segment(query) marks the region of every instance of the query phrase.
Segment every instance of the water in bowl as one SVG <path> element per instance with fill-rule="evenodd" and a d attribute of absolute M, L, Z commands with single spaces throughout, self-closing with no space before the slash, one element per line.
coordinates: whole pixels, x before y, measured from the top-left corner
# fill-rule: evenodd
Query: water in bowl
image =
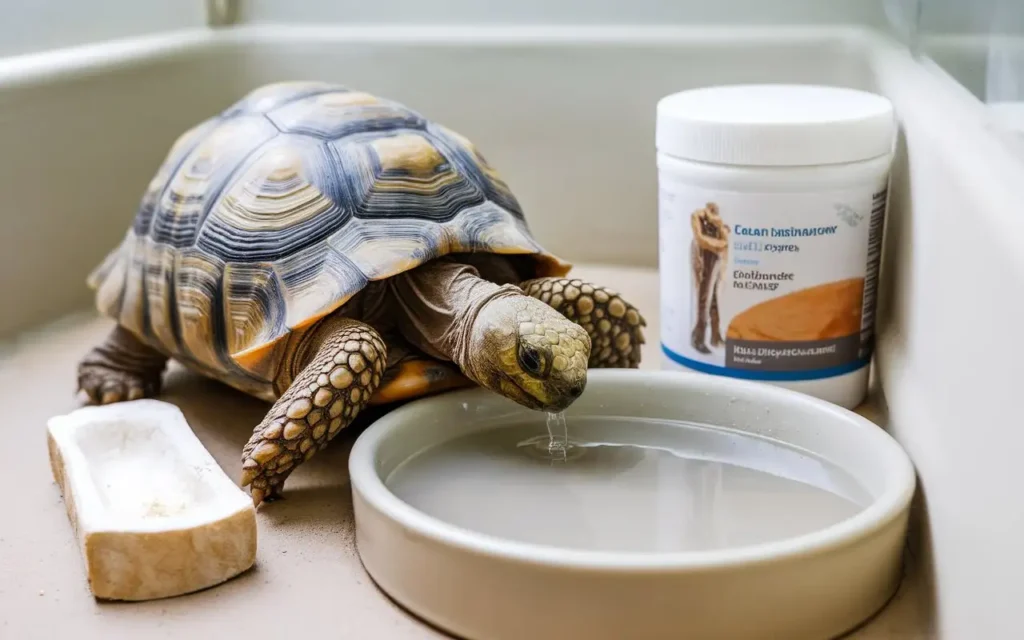
<path fill-rule="evenodd" d="M 521 542 L 576 549 L 629 552 L 673 552 L 709 550 L 755 544 L 791 537 L 822 529 L 854 515 L 871 500 L 865 490 L 842 469 L 814 455 L 773 440 L 715 427 L 664 420 L 609 417 L 575 417 L 563 451 L 549 450 L 550 437 L 542 421 L 504 424 L 433 445 L 400 464 L 385 481 L 391 491 L 414 508 L 448 523 L 478 532 Z"/>

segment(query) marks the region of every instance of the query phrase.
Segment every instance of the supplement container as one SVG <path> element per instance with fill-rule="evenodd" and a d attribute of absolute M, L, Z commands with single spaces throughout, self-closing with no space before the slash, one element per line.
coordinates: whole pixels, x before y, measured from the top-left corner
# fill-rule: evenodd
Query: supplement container
<path fill-rule="evenodd" d="M 669 95 L 658 102 L 656 142 L 658 154 L 661 305 L 661 340 L 665 366 L 776 384 L 852 409 L 865 397 L 874 342 L 873 330 L 878 271 L 896 124 L 892 104 L 882 96 L 838 87 L 791 85 L 741 85 L 697 89 Z"/>

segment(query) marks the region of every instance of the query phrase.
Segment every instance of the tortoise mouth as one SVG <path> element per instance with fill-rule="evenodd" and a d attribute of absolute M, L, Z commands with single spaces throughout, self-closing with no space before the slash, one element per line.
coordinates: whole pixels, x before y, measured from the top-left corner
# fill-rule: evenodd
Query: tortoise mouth
<path fill-rule="evenodd" d="M 526 407 L 537 411 L 558 412 L 565 410 L 582 394 L 584 386 L 580 384 L 574 385 L 567 394 L 562 394 L 556 401 L 542 400 L 522 386 L 511 376 L 506 374 L 501 377 L 499 387 L 503 394 Z"/>
<path fill-rule="evenodd" d="M 531 394 L 510 376 L 504 374 L 500 380 L 499 386 L 500 390 L 504 395 L 528 408 L 535 410 L 543 410 L 546 404 Z"/>

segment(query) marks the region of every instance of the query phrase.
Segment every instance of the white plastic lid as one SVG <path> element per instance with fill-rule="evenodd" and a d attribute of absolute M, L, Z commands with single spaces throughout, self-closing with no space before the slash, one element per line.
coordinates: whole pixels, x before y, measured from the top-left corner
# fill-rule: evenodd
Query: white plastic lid
<path fill-rule="evenodd" d="M 867 92 L 837 87 L 805 85 L 738 85 L 703 88 L 676 93 L 661 99 L 657 106 L 656 144 L 659 151 L 672 156 L 695 161 L 732 165 L 801 166 L 855 162 L 882 156 L 892 151 L 896 130 L 893 106 L 887 98 Z"/>

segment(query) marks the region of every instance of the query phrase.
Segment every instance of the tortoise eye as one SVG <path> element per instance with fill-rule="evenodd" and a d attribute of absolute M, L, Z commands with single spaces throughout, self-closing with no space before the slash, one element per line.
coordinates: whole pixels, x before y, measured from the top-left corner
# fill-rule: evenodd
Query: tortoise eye
<path fill-rule="evenodd" d="M 519 362 L 520 366 L 525 373 L 535 377 L 539 377 L 543 375 L 545 368 L 544 356 L 537 349 L 530 345 L 523 345 L 519 351 Z"/>

